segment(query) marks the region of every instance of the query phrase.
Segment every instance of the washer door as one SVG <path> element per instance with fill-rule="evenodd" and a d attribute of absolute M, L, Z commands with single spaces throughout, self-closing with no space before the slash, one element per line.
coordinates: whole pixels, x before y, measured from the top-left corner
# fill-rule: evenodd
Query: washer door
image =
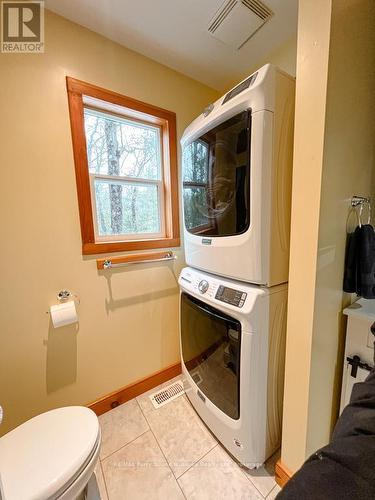
<path fill-rule="evenodd" d="M 240 376 L 241 323 L 226 314 L 187 294 L 181 293 L 181 339 L 183 363 L 198 387 L 199 391 L 228 416 L 234 419 L 238 419 L 240 414 L 239 400 Z"/>

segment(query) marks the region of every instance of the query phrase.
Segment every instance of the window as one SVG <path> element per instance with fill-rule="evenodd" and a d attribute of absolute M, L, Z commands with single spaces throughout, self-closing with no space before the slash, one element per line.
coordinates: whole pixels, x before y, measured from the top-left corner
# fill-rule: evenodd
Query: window
<path fill-rule="evenodd" d="M 85 83 L 68 77 L 67 83 L 79 206 L 83 249 L 84 254 L 106 253 L 113 251 L 132 250 L 179 246 L 178 196 L 176 150 L 176 119 L 173 113 Z"/>

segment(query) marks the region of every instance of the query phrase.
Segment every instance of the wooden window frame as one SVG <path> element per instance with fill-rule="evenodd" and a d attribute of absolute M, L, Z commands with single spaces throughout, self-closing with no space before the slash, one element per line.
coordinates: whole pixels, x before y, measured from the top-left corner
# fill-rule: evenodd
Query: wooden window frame
<path fill-rule="evenodd" d="M 82 253 L 86 255 L 114 252 L 176 247 L 180 245 L 178 186 L 176 117 L 175 113 L 99 87 L 90 84 L 73 78 L 66 77 L 72 139 L 82 240 Z M 162 144 L 164 162 L 163 188 L 165 237 L 153 239 L 149 238 L 128 239 L 120 241 L 96 241 L 95 236 L 93 207 L 88 164 L 84 123 L 84 116 L 85 100 L 90 98 L 101 101 L 104 106 L 100 109 L 104 112 L 108 111 L 104 105 L 125 108 L 130 119 L 146 121 L 150 124 L 159 126 L 161 130 Z"/>

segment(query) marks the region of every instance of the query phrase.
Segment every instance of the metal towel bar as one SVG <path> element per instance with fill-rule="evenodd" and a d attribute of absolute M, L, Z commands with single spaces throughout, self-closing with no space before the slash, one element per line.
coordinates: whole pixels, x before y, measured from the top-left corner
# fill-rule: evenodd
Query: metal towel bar
<path fill-rule="evenodd" d="M 163 258 L 153 259 L 138 260 L 138 261 L 119 263 L 115 263 L 113 264 L 111 260 L 106 260 L 103 265 L 103 268 L 106 269 L 120 267 L 128 265 L 137 264 L 151 263 L 156 262 L 160 262 L 174 260 L 177 258 L 175 256 L 171 255 L 172 256 L 167 256 Z"/>
<path fill-rule="evenodd" d="M 177 257 L 170 251 L 166 252 L 162 252 L 150 254 L 146 254 L 126 255 L 121 257 L 117 257 L 102 259 L 97 260 L 97 268 L 100 270 L 106 270 L 125 266 L 135 264 L 139 264 L 159 262 L 165 262 L 175 260 Z"/>
<path fill-rule="evenodd" d="M 356 195 L 352 197 L 351 204 L 352 207 L 356 207 L 365 204 L 370 204 L 371 201 L 370 198 L 366 197 L 358 196 Z"/>

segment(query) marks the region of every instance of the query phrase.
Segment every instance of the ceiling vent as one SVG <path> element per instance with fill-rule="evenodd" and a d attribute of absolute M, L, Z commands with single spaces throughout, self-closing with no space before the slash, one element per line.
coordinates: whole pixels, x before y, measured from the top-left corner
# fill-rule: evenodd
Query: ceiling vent
<path fill-rule="evenodd" d="M 226 44 L 236 49 L 240 49 L 273 15 L 271 9 L 259 0 L 227 0 L 217 12 L 209 24 L 208 31 L 212 36 Z"/>

